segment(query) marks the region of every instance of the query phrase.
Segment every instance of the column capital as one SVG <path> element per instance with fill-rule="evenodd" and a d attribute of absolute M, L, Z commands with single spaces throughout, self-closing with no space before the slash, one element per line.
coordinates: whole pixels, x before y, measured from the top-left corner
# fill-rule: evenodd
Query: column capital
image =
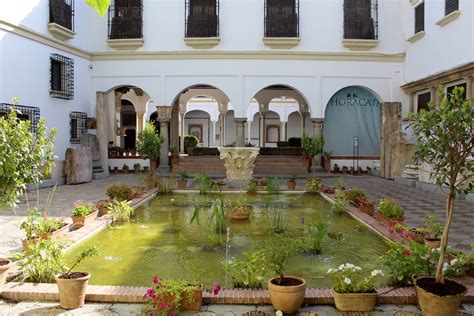
<path fill-rule="evenodd" d="M 247 120 L 247 118 L 234 118 L 234 121 L 237 123 L 245 123 Z"/>
<path fill-rule="evenodd" d="M 171 108 L 172 107 L 163 105 L 164 106 L 156 106 L 157 112 L 157 120 L 160 122 L 166 122 L 170 121 L 171 117 Z"/>
<path fill-rule="evenodd" d="M 143 111 L 136 111 L 136 114 L 139 115 L 143 115 L 147 112 Z"/>
<path fill-rule="evenodd" d="M 314 123 L 322 123 L 324 122 L 324 118 L 311 118 L 311 121 Z"/>

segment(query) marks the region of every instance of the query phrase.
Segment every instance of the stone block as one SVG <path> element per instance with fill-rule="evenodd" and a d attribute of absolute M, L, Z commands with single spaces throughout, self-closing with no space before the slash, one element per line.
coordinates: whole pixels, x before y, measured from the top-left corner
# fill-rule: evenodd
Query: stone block
<path fill-rule="evenodd" d="M 77 184 L 87 182 L 91 182 L 92 178 L 92 151 L 90 147 L 82 147 L 78 148 L 68 148 L 66 151 L 66 163 L 65 167 L 66 177 L 66 184 Z"/>

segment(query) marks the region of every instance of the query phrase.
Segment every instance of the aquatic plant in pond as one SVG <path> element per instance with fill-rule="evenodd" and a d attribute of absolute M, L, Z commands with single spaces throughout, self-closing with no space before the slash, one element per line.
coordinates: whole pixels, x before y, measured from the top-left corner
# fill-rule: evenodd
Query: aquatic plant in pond
<path fill-rule="evenodd" d="M 288 222 L 286 216 L 283 211 L 284 210 L 271 208 L 266 210 L 265 214 L 266 214 L 267 221 L 269 228 L 270 232 L 274 233 L 275 234 L 280 234 L 284 233 L 287 228 L 288 224 Z"/>
<path fill-rule="evenodd" d="M 229 273 L 232 279 L 232 283 L 233 287 L 242 288 L 261 288 L 267 272 L 268 266 L 266 255 L 264 250 L 261 250 L 253 252 L 243 252 L 244 259 L 243 260 L 233 257 L 230 260 L 222 262 L 225 271 Z"/>
<path fill-rule="evenodd" d="M 244 252 L 254 252 L 264 249 L 263 244 L 275 240 L 275 234 L 269 232 L 266 211 L 271 208 L 278 209 L 287 218 L 288 226 L 285 233 L 298 237 L 302 216 L 305 224 L 317 221 L 325 221 L 331 223 L 326 237 L 323 242 L 322 251 L 318 256 L 304 254 L 303 249 L 289 259 L 287 271 L 288 275 L 303 276 L 310 287 L 331 287 L 331 282 L 326 272 L 329 268 L 348 262 L 356 264 L 367 270 L 379 269 L 382 264 L 380 258 L 388 248 L 385 242 L 370 230 L 360 231 L 354 229 L 358 222 L 348 216 L 336 216 L 330 209 L 330 205 L 318 196 L 281 194 L 270 196 L 266 195 L 228 194 L 215 195 L 180 194 L 169 196 L 159 196 L 135 210 L 134 220 L 127 225 L 114 225 L 72 248 L 80 250 L 90 245 L 97 245 L 101 254 L 80 264 L 77 269 L 91 273 L 90 284 L 148 286 L 153 276 L 158 274 L 161 278 L 196 280 L 209 286 L 216 282 L 232 286 L 231 274 L 225 284 L 226 272 L 220 262 L 233 257 L 239 260 L 245 260 Z M 222 235 L 223 243 L 218 247 L 213 246 L 195 223 L 189 224 L 196 206 L 202 208 L 201 220 L 205 221 L 206 215 L 216 198 L 221 198 L 225 204 L 240 199 L 246 204 L 252 204 L 252 221 L 225 221 L 226 227 Z M 230 226 L 229 247 L 225 247 L 228 227 Z M 269 271 L 265 276 L 265 280 L 274 275 Z M 68 258 L 68 262 L 75 258 L 73 253 Z"/>
<path fill-rule="evenodd" d="M 304 250 L 312 253 L 319 254 L 321 253 L 322 243 L 326 235 L 330 223 L 323 221 L 316 221 L 311 223 L 305 228 L 303 228 Z"/>
<path fill-rule="evenodd" d="M 204 211 L 206 213 L 204 219 L 201 218 L 201 214 L 203 211 L 203 208 L 196 206 L 195 210 L 190 221 L 190 224 L 196 223 L 199 228 L 200 232 L 215 246 L 223 245 L 224 239 L 223 235 L 226 227 L 226 223 L 225 208 L 223 200 L 214 200 L 210 208 L 206 211 Z"/>

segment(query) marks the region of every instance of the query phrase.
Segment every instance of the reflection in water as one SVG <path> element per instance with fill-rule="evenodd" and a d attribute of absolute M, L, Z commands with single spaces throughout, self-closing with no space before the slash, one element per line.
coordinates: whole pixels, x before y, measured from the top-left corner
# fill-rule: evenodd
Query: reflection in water
<path fill-rule="evenodd" d="M 219 196 L 203 196 L 191 194 L 169 196 L 160 196 L 138 209 L 135 217 L 130 224 L 118 225 L 102 231 L 71 250 L 71 256 L 91 244 L 98 245 L 101 254 L 84 262 L 79 269 L 91 272 L 91 284 L 126 285 L 149 285 L 153 276 L 157 275 L 163 278 L 185 278 L 199 281 L 206 284 L 217 282 L 225 285 L 225 273 L 221 263 L 226 259 L 226 246 L 213 247 L 194 225 L 189 224 L 195 206 L 210 207 L 212 200 Z M 330 268 L 348 262 L 359 265 L 367 269 L 381 268 L 380 257 L 387 249 L 387 245 L 375 234 L 348 216 L 333 215 L 329 204 L 318 197 L 306 195 L 251 195 L 224 194 L 220 196 L 226 202 L 242 199 L 253 205 L 252 215 L 248 221 L 230 221 L 228 257 L 242 257 L 242 252 L 259 250 L 264 242 L 272 238 L 265 213 L 266 209 L 280 209 L 288 220 L 287 231 L 294 232 L 315 221 L 329 221 L 328 234 L 323 242 L 321 254 L 317 255 L 303 254 L 290 260 L 287 273 L 306 278 L 309 287 L 331 287 L 326 271 Z"/>

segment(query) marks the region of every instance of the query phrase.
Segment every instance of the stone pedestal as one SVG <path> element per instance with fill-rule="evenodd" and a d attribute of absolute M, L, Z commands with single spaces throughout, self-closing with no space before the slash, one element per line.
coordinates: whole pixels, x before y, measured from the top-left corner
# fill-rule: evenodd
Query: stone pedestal
<path fill-rule="evenodd" d="M 219 147 L 220 159 L 224 159 L 224 164 L 226 168 L 226 172 L 227 180 L 234 181 L 247 181 L 253 179 L 253 173 L 254 163 L 257 156 L 259 152 L 260 148 L 244 147 Z"/>
<path fill-rule="evenodd" d="M 92 151 L 90 147 L 82 147 L 78 148 L 68 148 L 65 155 L 66 159 L 65 171 L 66 175 L 66 184 L 77 184 L 86 182 L 90 182 L 92 179 Z"/>

